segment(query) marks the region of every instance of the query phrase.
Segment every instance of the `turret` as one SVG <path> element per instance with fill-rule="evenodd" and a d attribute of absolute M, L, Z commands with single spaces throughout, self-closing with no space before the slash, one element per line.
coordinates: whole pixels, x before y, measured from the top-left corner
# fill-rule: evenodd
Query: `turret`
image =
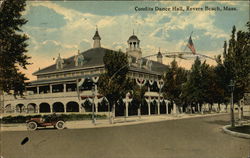
<path fill-rule="evenodd" d="M 159 51 L 157 55 L 157 60 L 159 63 L 163 63 L 162 59 L 163 57 L 160 51 L 160 48 Z"/>
<path fill-rule="evenodd" d="M 96 30 L 95 34 L 93 38 L 94 42 L 93 44 L 93 48 L 100 48 L 101 46 L 101 41 L 100 43 L 101 37 L 99 36 L 98 29 L 97 27 Z"/>

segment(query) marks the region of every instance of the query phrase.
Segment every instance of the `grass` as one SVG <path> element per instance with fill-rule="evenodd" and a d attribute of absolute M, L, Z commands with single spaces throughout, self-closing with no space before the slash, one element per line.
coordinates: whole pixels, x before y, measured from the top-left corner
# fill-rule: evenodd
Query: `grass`
<path fill-rule="evenodd" d="M 229 127 L 228 129 L 232 131 L 246 134 L 250 134 L 250 125 L 242 125 L 244 126 L 233 127 L 235 128 Z"/>

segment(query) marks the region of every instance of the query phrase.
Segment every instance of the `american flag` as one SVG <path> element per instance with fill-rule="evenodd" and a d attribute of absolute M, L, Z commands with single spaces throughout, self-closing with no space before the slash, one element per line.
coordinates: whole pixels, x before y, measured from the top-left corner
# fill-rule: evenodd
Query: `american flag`
<path fill-rule="evenodd" d="M 195 50 L 193 42 L 191 38 L 191 36 L 190 36 L 187 46 L 191 51 L 193 54 L 196 54 L 196 50 Z"/>

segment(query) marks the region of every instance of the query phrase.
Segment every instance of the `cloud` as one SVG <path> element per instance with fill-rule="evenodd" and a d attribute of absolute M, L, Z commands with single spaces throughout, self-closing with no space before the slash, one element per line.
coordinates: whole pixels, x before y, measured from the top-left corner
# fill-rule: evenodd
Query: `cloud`
<path fill-rule="evenodd" d="M 230 35 L 231 29 L 233 23 L 240 25 L 243 20 L 239 20 L 242 15 L 246 15 L 241 12 L 229 13 L 232 17 L 228 18 L 225 14 L 227 13 L 203 12 L 134 12 L 134 6 L 158 6 L 162 7 L 171 6 L 183 6 L 200 7 L 206 5 L 215 6 L 213 5 L 228 5 L 223 3 L 202 1 L 196 2 L 191 1 L 177 2 L 170 1 L 144 2 L 104 2 L 105 6 L 98 2 L 82 2 L 78 1 L 72 2 L 63 2 L 59 1 L 55 2 L 48 1 L 44 2 L 39 2 L 33 1 L 28 3 L 28 8 L 24 14 L 28 18 L 29 22 L 24 26 L 24 30 L 30 37 L 28 50 L 30 54 L 34 57 L 34 62 L 39 57 L 50 60 L 61 52 L 61 56 L 66 57 L 76 54 L 79 48 L 81 52 L 92 47 L 93 42 L 92 38 L 95 32 L 96 25 L 98 25 L 99 33 L 102 39 L 101 44 L 104 48 L 126 51 L 128 38 L 132 35 L 133 30 L 141 41 L 140 45 L 144 56 L 157 53 L 160 46 L 162 52 L 182 51 L 186 46 L 190 33 L 193 31 L 192 39 L 198 52 L 202 54 L 216 54 L 221 53 L 220 50 L 224 40 L 228 39 Z M 186 61 L 180 60 L 181 64 L 190 66 L 191 61 Z M 40 24 L 48 21 L 52 22 L 48 24 Z M 41 20 L 34 19 L 39 15 Z M 89 8 L 95 6 L 95 10 Z M 166 60 L 169 63 L 172 59 Z M 236 6 L 241 6 L 238 2 Z M 114 4 L 111 8 L 109 4 Z M 47 63 L 43 65 L 39 67 L 44 67 Z M 113 6 L 117 6 L 115 10 Z M 32 70 L 37 69 L 32 67 Z M 31 15 L 33 13 L 38 15 Z M 230 3 L 229 5 L 235 5 Z M 37 67 L 39 65 L 33 65 Z"/>
<path fill-rule="evenodd" d="M 32 7 L 28 7 L 30 8 L 28 12 L 27 13 L 24 17 L 29 19 L 28 24 L 29 26 L 33 27 L 50 28 L 58 28 L 62 27 L 66 25 L 66 22 L 63 15 L 57 13 L 53 10 L 43 6 L 34 6 Z M 43 16 L 40 15 L 43 14 Z"/>
<path fill-rule="evenodd" d="M 92 43 L 88 40 L 86 39 L 84 39 L 79 43 L 78 48 L 81 52 L 90 48 Z"/>

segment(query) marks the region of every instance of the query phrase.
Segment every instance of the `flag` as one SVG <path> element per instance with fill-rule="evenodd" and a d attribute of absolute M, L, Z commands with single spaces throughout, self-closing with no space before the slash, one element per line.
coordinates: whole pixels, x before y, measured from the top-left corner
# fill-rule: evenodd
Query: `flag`
<path fill-rule="evenodd" d="M 193 54 L 196 54 L 196 50 L 195 50 L 193 42 L 191 38 L 191 36 L 190 36 L 187 46 L 191 51 Z"/>

